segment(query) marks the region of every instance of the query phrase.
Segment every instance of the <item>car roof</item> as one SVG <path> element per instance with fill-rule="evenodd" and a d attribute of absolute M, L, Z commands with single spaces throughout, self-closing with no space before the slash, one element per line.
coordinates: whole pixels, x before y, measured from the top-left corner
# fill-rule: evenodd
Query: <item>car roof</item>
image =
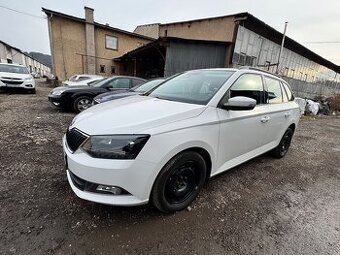
<path fill-rule="evenodd" d="M 274 78 L 284 82 L 287 83 L 286 81 L 279 76 L 275 74 L 268 71 L 267 71 L 253 67 L 245 66 L 243 66 L 239 68 L 213 68 L 201 69 L 197 69 L 188 71 L 186 72 L 201 71 L 207 70 L 218 71 L 230 71 L 245 73 L 255 73 L 264 75 L 269 76 L 272 78 Z"/>

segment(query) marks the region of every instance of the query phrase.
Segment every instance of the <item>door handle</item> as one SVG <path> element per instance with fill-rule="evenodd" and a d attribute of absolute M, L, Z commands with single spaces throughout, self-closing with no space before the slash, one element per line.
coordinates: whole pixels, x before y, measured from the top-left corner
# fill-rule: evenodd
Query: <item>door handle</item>
<path fill-rule="evenodd" d="M 269 121 L 270 119 L 270 117 L 268 116 L 266 116 L 262 118 L 261 121 L 263 123 L 265 123 Z"/>
<path fill-rule="evenodd" d="M 289 112 L 285 112 L 284 116 L 286 117 L 286 118 L 290 116 L 292 114 Z"/>

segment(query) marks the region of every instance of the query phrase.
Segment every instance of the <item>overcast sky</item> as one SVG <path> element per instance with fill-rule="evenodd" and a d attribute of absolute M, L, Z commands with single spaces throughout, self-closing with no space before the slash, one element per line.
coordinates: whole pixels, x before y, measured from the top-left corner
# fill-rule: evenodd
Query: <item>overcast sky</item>
<path fill-rule="evenodd" d="M 340 65 L 340 43 L 307 44 L 304 42 L 340 42 L 340 0 L 302 0 L 298 1 L 294 0 L 235 0 L 231 1 L 225 0 L 139 0 L 65 0 L 0 0 L 0 5 L 41 17 L 46 15 L 40 11 L 42 7 L 84 18 L 84 5 L 94 8 L 95 21 L 102 23 L 108 23 L 112 26 L 131 31 L 139 24 L 152 23 L 158 22 L 162 23 L 217 16 L 242 12 L 249 12 L 282 33 L 285 21 L 289 21 L 287 35 L 293 39 L 301 43 L 330 61 Z M 0 39 L 25 51 L 37 51 L 50 54 L 47 23 L 46 19 L 26 15 L 7 10 L 0 7 Z"/>

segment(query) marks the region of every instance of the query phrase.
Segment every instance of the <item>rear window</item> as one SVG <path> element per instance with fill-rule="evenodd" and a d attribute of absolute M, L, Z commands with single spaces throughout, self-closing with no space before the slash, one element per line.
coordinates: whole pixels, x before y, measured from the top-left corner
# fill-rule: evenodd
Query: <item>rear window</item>
<path fill-rule="evenodd" d="M 0 64 L 0 72 L 14 73 L 21 74 L 27 74 L 29 73 L 26 67 L 22 66 L 8 65 Z"/>
<path fill-rule="evenodd" d="M 82 81 L 90 79 L 90 77 L 86 76 L 82 76 L 80 77 L 75 81 Z"/>

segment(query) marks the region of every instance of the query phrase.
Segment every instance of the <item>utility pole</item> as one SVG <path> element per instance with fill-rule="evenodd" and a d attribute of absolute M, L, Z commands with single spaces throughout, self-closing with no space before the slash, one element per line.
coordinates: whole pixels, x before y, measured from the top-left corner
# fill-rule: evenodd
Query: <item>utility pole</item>
<path fill-rule="evenodd" d="M 278 75 L 280 62 L 281 61 L 281 57 L 284 45 L 284 44 L 286 33 L 288 22 L 285 22 L 283 37 L 282 39 L 280 51 L 279 53 L 277 65 L 276 72 Z"/>

